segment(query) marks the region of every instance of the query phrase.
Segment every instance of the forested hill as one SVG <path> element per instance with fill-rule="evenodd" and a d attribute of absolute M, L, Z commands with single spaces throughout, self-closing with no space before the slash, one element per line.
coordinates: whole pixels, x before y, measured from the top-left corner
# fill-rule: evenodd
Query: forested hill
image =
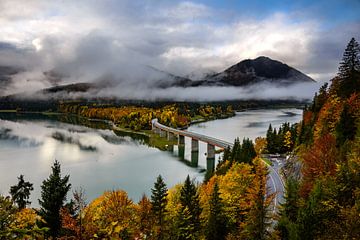
<path fill-rule="evenodd" d="M 287 185 L 286 202 L 283 207 L 277 230 L 282 239 L 360 239 L 360 59 L 360 51 L 358 43 L 353 37 L 346 48 L 337 76 L 332 79 L 330 86 L 324 84 L 315 96 L 311 105 L 304 109 L 302 122 L 297 126 L 298 138 L 294 148 L 297 156 L 287 163 Z M 277 134 L 270 133 L 268 135 L 276 138 Z M 296 171 L 296 166 L 300 166 L 301 171 Z M 268 138 L 268 145 L 272 143 Z"/>

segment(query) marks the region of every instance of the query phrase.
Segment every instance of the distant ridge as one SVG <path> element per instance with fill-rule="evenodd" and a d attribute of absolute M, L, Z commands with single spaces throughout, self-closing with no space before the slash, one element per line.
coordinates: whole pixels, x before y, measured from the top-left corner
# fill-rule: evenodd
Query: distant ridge
<path fill-rule="evenodd" d="M 208 86 L 247 86 L 265 82 L 277 85 L 288 85 L 300 83 L 316 83 L 313 79 L 299 71 L 279 61 L 271 59 L 267 57 L 262 56 L 255 59 L 246 59 L 230 67 L 223 71 L 209 76 L 202 80 L 188 82 L 185 87 Z M 179 86 L 175 82 L 174 85 Z"/>

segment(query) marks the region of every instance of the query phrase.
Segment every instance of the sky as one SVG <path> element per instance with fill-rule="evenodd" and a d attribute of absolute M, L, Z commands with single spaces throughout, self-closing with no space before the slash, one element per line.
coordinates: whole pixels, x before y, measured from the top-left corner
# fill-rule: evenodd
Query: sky
<path fill-rule="evenodd" d="M 335 75 L 344 50 L 351 37 L 360 40 L 360 0 L 294 1 L 277 1 L 273 0 L 247 1 L 199 0 L 195 1 L 135 0 L 81 0 L 77 1 L 65 0 L 48 1 L 44 0 L 0 0 L 0 66 L 15 66 L 24 70 L 13 77 L 11 84 L 0 94 L 3 95 L 73 82 L 100 82 L 114 79 L 123 87 L 136 86 L 157 77 L 150 73 L 147 66 L 151 66 L 177 75 L 198 78 L 207 73 L 221 71 L 244 59 L 266 56 L 285 63 L 301 71 L 319 82 L 329 81 Z M 61 80 L 56 79 L 49 80 L 43 72 L 53 71 L 62 76 Z M 132 92 L 122 93 L 126 97 Z M 115 96 L 117 90 L 112 89 Z M 144 92 L 138 95 L 148 94 Z"/>

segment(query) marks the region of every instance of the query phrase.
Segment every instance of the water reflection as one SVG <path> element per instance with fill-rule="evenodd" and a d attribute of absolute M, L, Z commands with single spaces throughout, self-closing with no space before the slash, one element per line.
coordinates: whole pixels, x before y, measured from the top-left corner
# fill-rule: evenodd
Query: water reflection
<path fill-rule="evenodd" d="M 208 162 L 205 155 L 208 146 L 204 143 L 199 142 L 198 154 L 194 154 L 191 149 L 191 139 L 185 138 L 181 145 L 169 145 L 166 152 L 148 146 L 150 140 L 147 136 L 125 132 L 108 130 L 109 125 L 105 122 L 88 120 L 72 116 L 32 114 L 0 114 L 0 193 L 7 194 L 10 186 L 16 184 L 18 175 L 24 174 L 27 180 L 33 183 L 35 188 L 31 198 L 34 207 L 38 206 L 37 200 L 40 194 L 41 181 L 49 175 L 51 166 L 56 158 L 62 163 L 63 174 L 70 174 L 70 180 L 74 188 L 81 186 L 86 189 L 87 197 L 90 200 L 100 195 L 103 191 L 120 188 L 128 192 L 130 197 L 137 202 L 143 193 L 150 194 L 150 190 L 157 176 L 161 173 L 169 187 L 170 187 L 184 180 L 188 174 L 193 178 L 202 181 L 205 169 L 213 169 L 217 161 Z M 258 136 L 264 136 L 270 122 L 276 128 L 284 121 L 295 122 L 301 119 L 301 111 L 296 109 L 287 109 L 285 110 L 256 110 L 238 113 L 232 118 L 206 122 L 191 126 L 189 130 L 215 137 L 231 142 L 237 137 L 247 137 L 254 139 Z M 217 160 L 219 155 L 215 155 Z"/>
<path fill-rule="evenodd" d="M 0 122 L 0 193 L 7 194 L 11 185 L 16 184 L 17 176 L 24 174 L 27 180 L 33 183 L 35 189 L 31 196 L 32 206 L 38 206 L 37 201 L 40 195 L 40 187 L 42 180 L 48 176 L 54 160 L 58 160 L 62 163 L 63 174 L 70 174 L 70 180 L 74 188 L 81 186 L 86 189 L 87 197 L 90 200 L 100 195 L 103 191 L 120 188 L 128 192 L 130 197 L 137 202 L 143 193 L 150 194 L 150 190 L 157 176 L 161 173 L 169 187 L 174 185 L 184 180 L 188 174 L 193 178 L 202 181 L 203 174 L 199 168 L 194 168 L 181 161 L 170 152 L 163 151 L 147 146 L 148 137 L 129 133 L 115 132 L 105 129 L 103 123 L 99 122 L 100 127 L 94 125 L 95 120 L 91 122 L 91 126 L 98 129 L 87 128 L 89 122 L 61 116 L 47 116 L 36 114 L 29 114 L 27 119 L 22 113 L 18 118 L 13 114 L 5 115 L 1 114 Z M 68 122 L 81 123 L 81 125 L 73 125 Z"/>

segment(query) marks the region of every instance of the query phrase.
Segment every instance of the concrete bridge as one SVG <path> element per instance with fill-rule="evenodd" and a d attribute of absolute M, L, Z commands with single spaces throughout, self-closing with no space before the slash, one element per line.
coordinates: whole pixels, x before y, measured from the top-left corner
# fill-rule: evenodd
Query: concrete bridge
<path fill-rule="evenodd" d="M 207 160 L 207 170 L 213 171 L 215 167 L 215 147 L 223 148 L 232 148 L 233 144 L 228 142 L 211 137 L 193 132 L 176 129 L 169 127 L 159 123 L 157 119 L 152 119 L 152 127 L 153 131 L 158 132 L 161 136 L 166 137 L 170 140 L 173 140 L 176 136 L 178 140 L 179 152 L 180 158 L 184 153 L 185 137 L 191 138 L 191 157 L 192 161 L 191 162 L 197 165 L 199 150 L 199 141 L 207 143 L 207 154 L 206 152 Z"/>
<path fill-rule="evenodd" d="M 163 137 L 167 137 L 169 141 L 170 140 L 174 140 L 176 136 L 178 140 L 179 154 L 180 158 L 184 159 L 185 137 L 191 138 L 191 162 L 193 166 L 197 166 L 198 157 L 199 151 L 199 141 L 207 143 L 207 171 L 214 171 L 215 165 L 215 146 L 223 149 L 226 148 L 232 148 L 234 144 L 221 140 L 204 135 L 193 132 L 176 129 L 169 127 L 159 123 L 157 119 L 152 119 L 152 129 Z M 269 177 L 266 184 L 270 187 L 272 193 L 276 194 L 274 201 L 274 212 L 276 211 L 278 206 L 284 201 L 284 193 L 285 191 L 284 184 L 280 176 L 280 165 L 274 163 L 274 166 L 270 166 L 264 161 L 267 166 L 269 170 Z"/>

